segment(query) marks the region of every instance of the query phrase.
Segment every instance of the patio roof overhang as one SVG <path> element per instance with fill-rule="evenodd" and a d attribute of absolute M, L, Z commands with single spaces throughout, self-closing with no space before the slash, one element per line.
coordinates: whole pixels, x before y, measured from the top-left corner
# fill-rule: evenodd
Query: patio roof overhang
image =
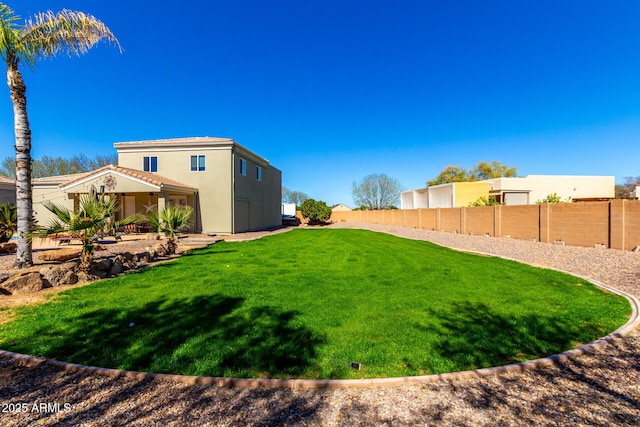
<path fill-rule="evenodd" d="M 177 194 L 192 194 L 197 193 L 198 189 L 162 176 L 151 173 L 117 166 L 110 165 L 60 184 L 58 188 L 66 193 L 87 193 L 93 190 L 102 193 L 150 193 L 167 192 Z"/>

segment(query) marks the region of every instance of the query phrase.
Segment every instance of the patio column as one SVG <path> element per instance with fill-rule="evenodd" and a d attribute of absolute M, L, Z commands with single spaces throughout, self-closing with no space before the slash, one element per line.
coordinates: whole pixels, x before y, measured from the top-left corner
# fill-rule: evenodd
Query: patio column
<path fill-rule="evenodd" d="M 166 206 L 167 206 L 169 197 L 168 193 L 164 192 L 160 192 L 158 195 L 158 212 L 159 212 L 163 211 Z"/>

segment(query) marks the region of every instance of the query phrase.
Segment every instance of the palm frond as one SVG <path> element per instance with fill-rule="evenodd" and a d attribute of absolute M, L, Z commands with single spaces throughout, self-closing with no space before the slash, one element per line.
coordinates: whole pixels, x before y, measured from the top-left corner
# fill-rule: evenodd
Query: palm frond
<path fill-rule="evenodd" d="M 120 43 L 107 26 L 95 17 L 84 13 L 65 9 L 57 13 L 50 11 L 39 13 L 34 18 L 27 21 L 22 31 L 22 38 L 33 47 L 38 56 L 52 57 L 62 51 L 70 55 L 80 55 L 86 52 L 102 40 L 114 45 L 122 52 Z"/>
<path fill-rule="evenodd" d="M 28 44 L 25 44 L 22 37 L 21 28 L 18 24 L 20 17 L 15 14 L 13 10 L 3 3 L 0 3 L 0 57 L 4 60 L 7 65 L 11 65 L 16 68 L 20 59 L 31 68 L 35 63 L 35 56 L 33 51 Z"/>

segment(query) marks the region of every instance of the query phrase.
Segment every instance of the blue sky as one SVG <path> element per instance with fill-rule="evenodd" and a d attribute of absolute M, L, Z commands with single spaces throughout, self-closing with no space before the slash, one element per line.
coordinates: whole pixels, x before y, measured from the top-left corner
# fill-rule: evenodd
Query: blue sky
<path fill-rule="evenodd" d="M 81 57 L 41 60 L 34 72 L 24 69 L 33 139 L 32 157 L 110 154 L 114 142 L 192 136 L 227 136 L 265 157 L 283 172 L 283 185 L 331 204 L 342 203 L 353 206 L 351 184 L 371 173 L 384 173 L 399 180 L 405 189 L 421 188 L 449 164 L 470 167 L 482 160 L 497 160 L 518 168 L 519 174 L 579 174 L 614 175 L 618 183 L 626 176 L 640 176 L 640 69 L 640 2 L 634 1 L 404 1 L 234 1 L 94 0 L 17 0 L 5 2 L 25 19 L 38 11 L 67 9 L 87 11 L 105 22 L 120 40 L 124 53 L 104 44 Z M 13 156 L 13 117 L 8 90 L 0 107 L 0 157 Z"/>

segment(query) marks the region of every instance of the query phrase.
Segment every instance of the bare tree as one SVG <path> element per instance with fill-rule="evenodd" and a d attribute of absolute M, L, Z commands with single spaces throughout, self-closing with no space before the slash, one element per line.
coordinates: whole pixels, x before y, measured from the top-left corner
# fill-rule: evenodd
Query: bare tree
<path fill-rule="evenodd" d="M 293 203 L 297 206 L 300 207 L 305 200 L 310 199 L 308 195 L 302 192 L 296 191 L 289 191 L 286 187 L 282 187 L 282 202 L 287 203 Z"/>
<path fill-rule="evenodd" d="M 107 155 L 98 155 L 94 158 L 89 158 L 84 154 L 74 156 L 70 159 L 59 157 L 54 157 L 44 156 L 38 160 L 32 160 L 32 177 L 37 178 L 78 173 L 91 171 L 110 164 L 117 164 L 117 154 Z M 2 175 L 15 179 L 16 175 L 16 166 L 15 157 L 6 157 L 0 164 L 0 175 Z"/>
<path fill-rule="evenodd" d="M 356 205 L 371 210 L 375 210 L 396 208 L 399 203 L 401 188 L 399 181 L 384 174 L 374 174 L 366 176 L 361 182 L 353 182 L 352 196 Z"/>
<path fill-rule="evenodd" d="M 623 183 L 615 185 L 615 198 L 628 198 L 631 196 L 631 192 L 635 190 L 636 186 L 640 186 L 640 176 L 632 177 L 623 177 Z"/>

